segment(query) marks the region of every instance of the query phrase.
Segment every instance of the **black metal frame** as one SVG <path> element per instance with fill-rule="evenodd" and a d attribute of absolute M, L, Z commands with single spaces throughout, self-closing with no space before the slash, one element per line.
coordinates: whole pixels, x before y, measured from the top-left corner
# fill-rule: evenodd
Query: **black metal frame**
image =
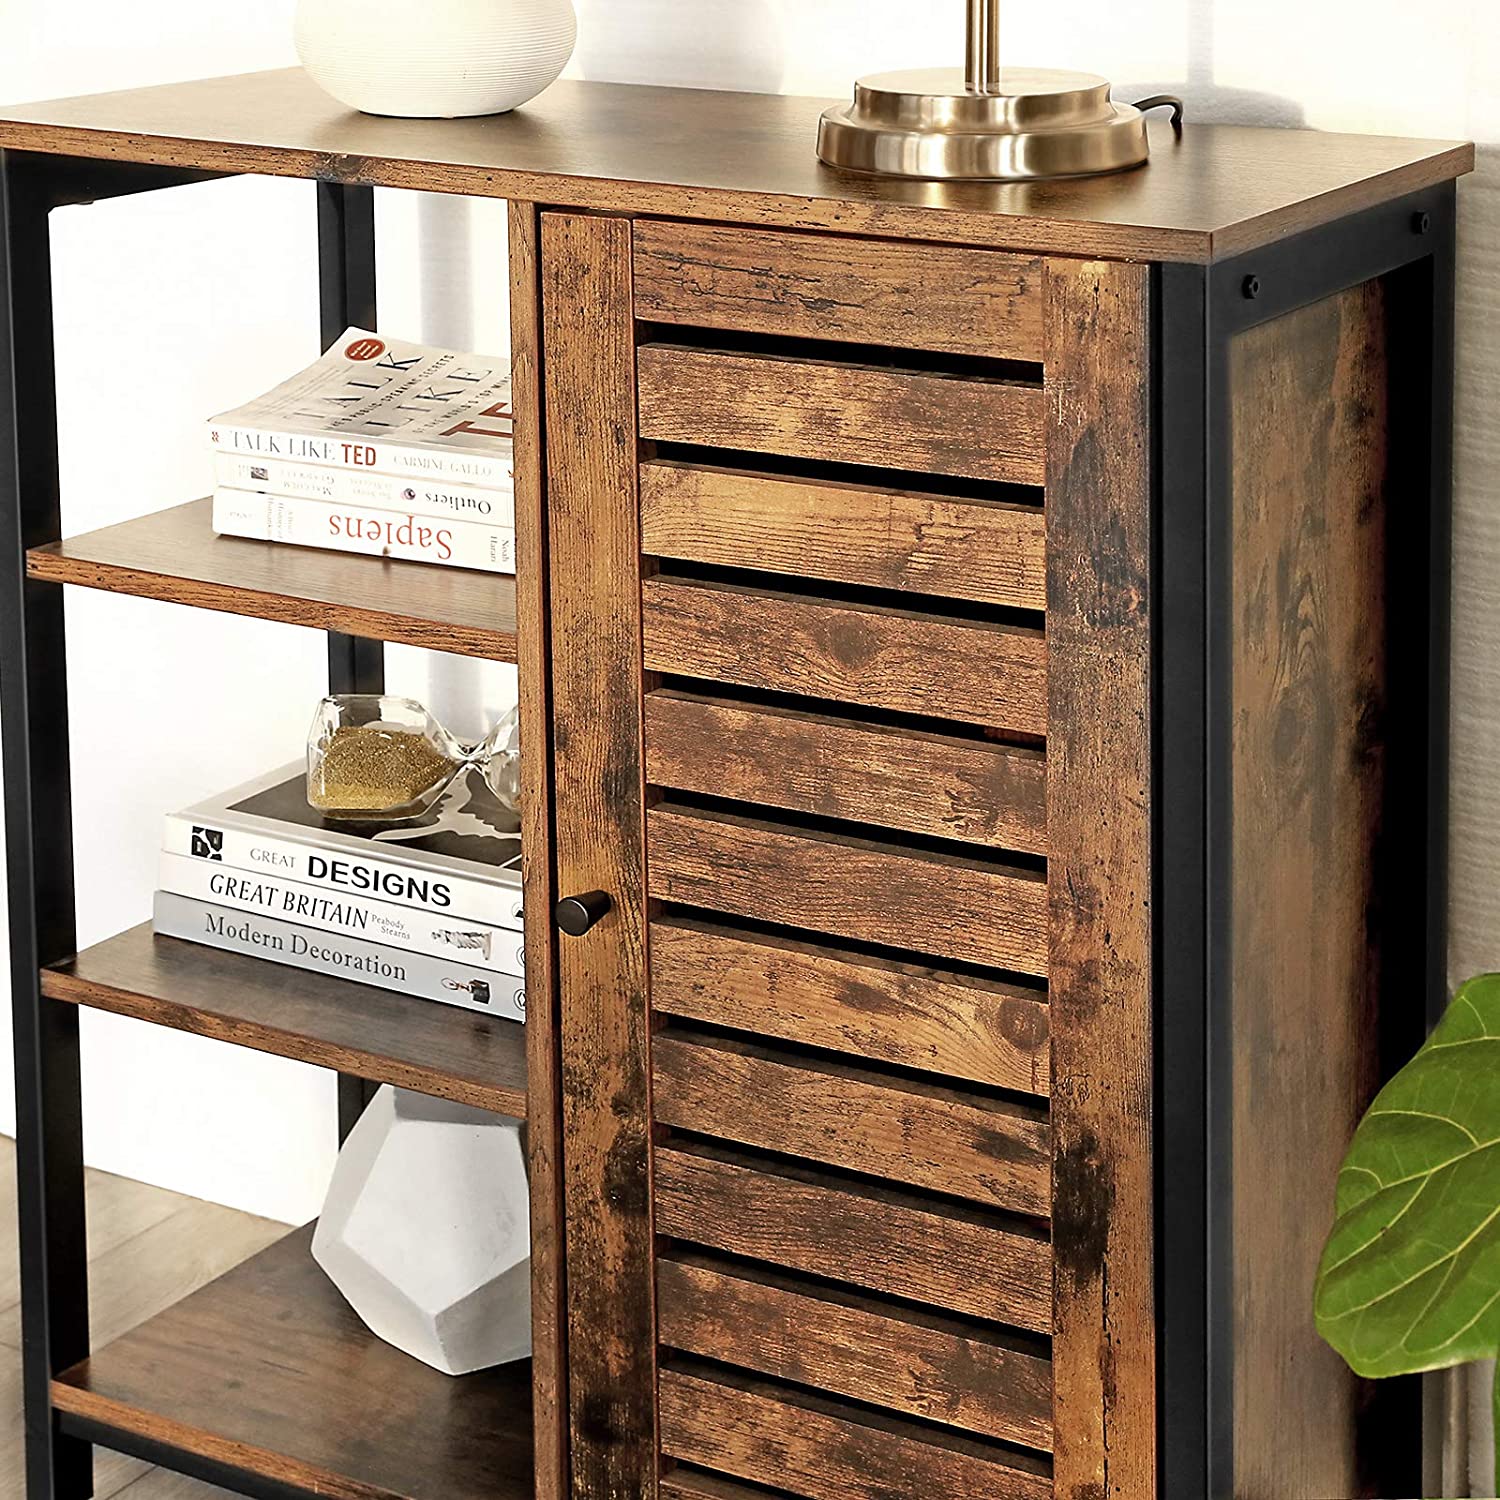
<path fill-rule="evenodd" d="M 34 1500 L 81 1500 L 92 1493 L 92 1444 L 97 1441 L 264 1500 L 302 1500 L 303 1491 L 54 1411 L 50 1380 L 89 1355 L 88 1301 L 78 1009 L 41 996 L 40 973 L 76 950 L 65 628 L 61 587 L 26 578 L 26 552 L 61 538 L 49 218 L 52 209 L 216 179 L 223 173 L 0 151 L 0 566 L 8 583 L 0 593 L 0 705 L 3 709 L 5 815 L 17 1105 L 17 1160 L 27 1495 Z M 373 188 L 317 184 L 321 319 L 325 347 L 349 324 L 374 325 L 376 288 Z M 330 633 L 328 652 L 331 691 L 381 691 L 384 672 L 384 644 Z M 340 1139 L 357 1119 L 370 1091 L 363 1079 L 339 1077 Z"/>
<path fill-rule="evenodd" d="M 1392 440 L 1391 556 L 1400 573 L 1401 629 L 1390 631 L 1388 737 L 1390 796 L 1381 859 L 1427 892 L 1419 921 L 1403 925 L 1388 911 L 1390 963 L 1382 987 L 1382 1061 L 1391 1071 L 1409 1056 L 1446 1002 L 1449 643 L 1456 193 L 1451 182 L 1211 266 L 1158 266 L 1154 284 L 1156 527 L 1155 878 L 1157 1023 L 1157 1171 L 1160 1493 L 1164 1500 L 1220 1500 L 1233 1494 L 1234 1452 L 1231 901 L 1232 838 L 1231 721 L 1232 486 L 1230 349 L 1237 334 L 1377 277 L 1390 277 L 1392 416 L 1404 422 Z M 1389 1493 L 1420 1493 L 1422 1452 L 1401 1435 L 1420 1432 L 1420 1394 L 1415 1382 L 1389 1382 L 1374 1419 L 1389 1431 L 1371 1447 Z"/>

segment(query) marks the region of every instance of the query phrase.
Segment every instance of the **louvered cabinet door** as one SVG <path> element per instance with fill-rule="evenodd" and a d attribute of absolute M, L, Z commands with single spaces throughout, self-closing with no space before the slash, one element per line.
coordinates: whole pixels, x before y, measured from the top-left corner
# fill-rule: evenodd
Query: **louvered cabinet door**
<path fill-rule="evenodd" d="M 543 215 L 558 891 L 608 890 L 611 913 L 560 951 L 573 1490 L 582 1499 L 751 1500 L 768 1492 L 801 1500 L 1150 1495 L 1155 1472 L 1149 955 L 1148 274 L 1143 268 L 690 224 Z"/>

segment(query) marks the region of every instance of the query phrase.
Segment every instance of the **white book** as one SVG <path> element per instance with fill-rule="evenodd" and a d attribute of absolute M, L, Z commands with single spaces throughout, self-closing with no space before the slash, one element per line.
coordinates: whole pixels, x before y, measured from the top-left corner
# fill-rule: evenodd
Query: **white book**
<path fill-rule="evenodd" d="M 304 764 L 294 762 L 165 818 L 163 849 L 169 853 L 242 870 L 264 870 L 290 880 L 335 892 L 345 890 L 419 908 L 433 917 L 471 919 L 492 927 L 520 930 L 523 925 L 519 815 L 499 802 L 476 767 L 460 773 L 431 807 L 417 817 L 395 822 L 330 820 L 307 802 Z"/>
<path fill-rule="evenodd" d="M 521 976 L 471 966 L 460 961 L 408 953 L 344 935 L 312 929 L 159 891 L 154 900 L 154 930 L 157 934 L 390 990 L 410 997 L 458 1006 L 520 1022 L 525 1021 L 525 988 Z"/>
<path fill-rule="evenodd" d="M 210 439 L 215 450 L 262 459 L 282 459 L 476 486 L 509 487 L 513 470 L 513 419 L 509 361 L 503 357 L 467 354 L 388 339 L 367 330 L 351 328 L 318 361 L 267 393 L 210 420 Z"/>
<path fill-rule="evenodd" d="M 372 508 L 405 511 L 412 515 L 482 522 L 509 529 L 514 527 L 514 490 L 449 484 L 378 472 L 219 452 L 215 456 L 215 476 L 217 487 Z"/>
<path fill-rule="evenodd" d="M 407 511 L 388 511 L 220 488 L 213 498 L 213 528 L 216 534 L 507 574 L 515 572 L 514 530 L 492 524 L 415 516 Z"/>
<path fill-rule="evenodd" d="M 524 971 L 524 944 L 520 933 L 467 919 L 435 915 L 418 909 L 294 882 L 260 871 L 245 871 L 219 863 L 163 852 L 159 864 L 158 889 L 177 895 L 415 953 L 462 960 L 480 967 L 513 972 Z"/>
<path fill-rule="evenodd" d="M 265 834 L 219 820 L 201 821 L 186 813 L 165 818 L 162 849 L 166 853 L 217 863 L 242 872 L 264 871 L 333 893 L 344 891 L 415 908 L 433 917 L 473 920 L 489 926 L 522 929 L 521 894 L 515 887 L 474 878 L 451 877 L 441 872 L 380 857 L 373 858 L 299 841 L 293 832 Z"/>

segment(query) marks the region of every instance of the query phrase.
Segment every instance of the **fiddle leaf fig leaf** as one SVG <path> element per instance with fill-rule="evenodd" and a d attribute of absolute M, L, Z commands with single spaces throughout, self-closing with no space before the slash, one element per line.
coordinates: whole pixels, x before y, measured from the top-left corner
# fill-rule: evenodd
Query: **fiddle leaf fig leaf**
<path fill-rule="evenodd" d="M 1314 1310 L 1318 1331 L 1362 1377 L 1384 1377 L 1447 1367 L 1500 1352 L 1500 974 L 1490 974 L 1463 985 L 1424 1047 L 1378 1094 L 1350 1144 L 1337 1184 L 1336 1217 L 1318 1271 Z"/>

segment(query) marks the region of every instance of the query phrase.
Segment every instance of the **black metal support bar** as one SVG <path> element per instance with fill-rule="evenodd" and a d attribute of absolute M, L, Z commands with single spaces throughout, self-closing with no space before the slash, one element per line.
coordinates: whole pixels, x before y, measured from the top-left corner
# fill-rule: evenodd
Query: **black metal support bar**
<path fill-rule="evenodd" d="M 232 174 L 189 168 L 107 160 L 27 154 L 29 168 L 45 179 L 51 207 L 86 204 L 220 179 Z"/>
<path fill-rule="evenodd" d="M 317 186 L 321 330 L 325 350 L 351 325 L 375 329 L 377 313 L 374 189 L 321 182 Z M 335 693 L 384 691 L 384 643 L 331 632 L 327 633 L 329 690 Z M 339 1140 L 346 1139 L 374 1091 L 362 1079 L 340 1074 L 338 1084 Z"/>
<path fill-rule="evenodd" d="M 1157 699 L 1156 965 L 1159 1015 L 1157 1060 L 1161 1475 L 1162 1500 L 1220 1500 L 1234 1493 L 1233 998 L 1231 991 L 1233 466 L 1229 359 L 1236 335 L 1378 277 L 1388 277 L 1392 425 L 1388 548 L 1401 580 L 1402 630 L 1391 632 L 1387 833 L 1381 859 L 1424 886 L 1423 919 L 1398 933 L 1390 911 L 1392 964 L 1382 986 L 1383 1061 L 1389 1069 L 1405 1059 L 1446 1000 L 1448 753 L 1454 313 L 1455 191 L 1449 183 L 1203 270 L 1166 265 L 1157 272 Z M 1416 1387 L 1389 1383 L 1373 1406 L 1368 1446 L 1384 1479 L 1417 1493 L 1419 1452 L 1409 1440 L 1418 1406 Z"/>
<path fill-rule="evenodd" d="M 1444 217 L 1451 219 L 1455 196 L 1452 182 L 1408 196 L 1215 265 L 1210 275 L 1216 336 L 1227 342 L 1240 332 L 1413 263 L 1431 258 L 1441 236 Z M 1251 281 L 1256 284 L 1253 296 L 1248 293 Z"/>
<path fill-rule="evenodd" d="M 286 1483 L 226 1464 L 72 1413 L 61 1413 L 59 1420 L 63 1431 L 75 1439 L 85 1440 L 163 1468 L 255 1500 L 317 1500 L 318 1491 Z"/>
<path fill-rule="evenodd" d="M 0 476 L 5 584 L 0 604 L 0 698 L 3 702 L 5 815 L 17 1111 L 18 1192 L 27 1493 L 34 1500 L 80 1500 L 92 1492 L 91 1448 L 57 1428 L 50 1403 L 51 1377 L 88 1356 L 89 1340 L 78 1013 L 74 1007 L 44 1001 L 40 991 L 40 969 L 71 955 L 76 949 L 65 637 L 61 588 L 26 580 L 26 551 L 61 536 L 49 229 L 51 186 L 43 161 L 0 155 Z"/>

